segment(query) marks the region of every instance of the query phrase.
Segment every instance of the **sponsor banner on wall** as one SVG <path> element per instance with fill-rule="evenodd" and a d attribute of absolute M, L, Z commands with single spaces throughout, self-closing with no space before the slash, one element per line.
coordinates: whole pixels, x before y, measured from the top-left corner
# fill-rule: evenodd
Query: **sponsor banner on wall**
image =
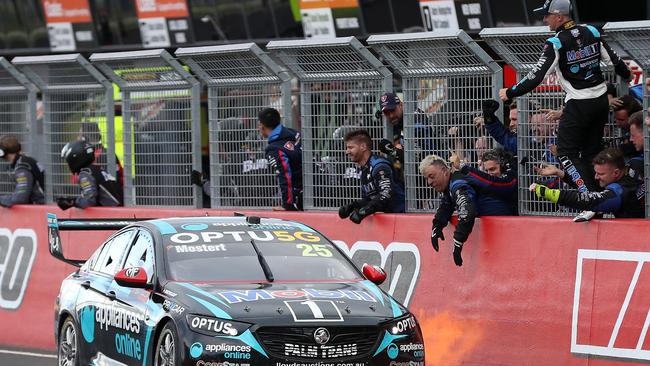
<path fill-rule="evenodd" d="M 42 0 L 43 9 L 47 26 L 50 45 L 52 51 L 61 51 L 65 52 L 74 51 L 81 48 L 90 48 L 96 46 L 97 43 L 92 22 L 92 17 L 89 5 L 87 0 Z"/>
<path fill-rule="evenodd" d="M 304 34 L 306 38 L 323 39 L 338 37 L 359 35 L 362 33 L 361 16 L 358 0 L 300 0 L 300 9 Z"/>
<path fill-rule="evenodd" d="M 187 0 L 136 0 L 136 9 L 143 46 L 146 48 L 154 48 L 169 47 L 173 45 L 183 45 L 193 42 L 193 32 L 192 34 Z"/>
<path fill-rule="evenodd" d="M 483 0 L 420 0 L 420 7 L 424 27 L 426 31 L 441 30 L 456 30 L 460 29 L 477 32 L 486 27 L 490 26 L 489 17 L 487 11 L 487 3 Z"/>

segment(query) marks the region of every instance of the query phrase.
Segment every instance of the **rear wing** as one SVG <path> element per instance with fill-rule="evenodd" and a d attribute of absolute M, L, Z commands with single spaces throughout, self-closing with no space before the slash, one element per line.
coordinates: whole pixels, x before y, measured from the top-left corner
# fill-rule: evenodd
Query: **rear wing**
<path fill-rule="evenodd" d="M 148 220 L 147 218 L 137 219 L 133 218 L 123 219 L 58 219 L 55 214 L 47 213 L 48 231 L 48 238 L 49 250 L 52 256 L 66 263 L 79 267 L 85 263 L 86 259 L 68 259 L 63 255 L 61 241 L 59 231 L 90 231 L 113 230 L 118 230 L 137 222 Z"/>

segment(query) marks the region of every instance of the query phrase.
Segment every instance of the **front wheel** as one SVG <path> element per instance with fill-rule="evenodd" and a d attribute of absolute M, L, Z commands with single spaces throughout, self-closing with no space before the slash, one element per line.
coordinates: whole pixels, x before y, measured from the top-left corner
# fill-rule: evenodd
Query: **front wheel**
<path fill-rule="evenodd" d="M 68 317 L 61 328 L 58 341 L 58 366 L 78 366 L 79 364 L 78 346 L 77 339 L 78 334 L 77 327 L 72 318 Z"/>
<path fill-rule="evenodd" d="M 176 328 L 170 320 L 164 327 L 159 337 L 156 345 L 154 361 L 154 366 L 172 366 L 179 365 L 182 363 L 180 353 L 181 346 L 178 340 Z"/>

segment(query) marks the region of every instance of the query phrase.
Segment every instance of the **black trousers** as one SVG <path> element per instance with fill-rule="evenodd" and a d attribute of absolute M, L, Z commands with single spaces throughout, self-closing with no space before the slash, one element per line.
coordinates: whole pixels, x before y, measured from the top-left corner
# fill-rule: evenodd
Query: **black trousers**
<path fill-rule="evenodd" d="M 602 150 L 604 128 L 609 116 L 609 105 L 607 95 L 604 94 L 598 98 L 579 100 L 572 99 L 567 102 L 558 126 L 557 139 L 557 149 L 558 159 L 562 164 L 565 171 L 581 192 L 590 191 L 596 191 L 600 189 L 594 177 L 594 172 L 592 160 L 596 154 Z"/>

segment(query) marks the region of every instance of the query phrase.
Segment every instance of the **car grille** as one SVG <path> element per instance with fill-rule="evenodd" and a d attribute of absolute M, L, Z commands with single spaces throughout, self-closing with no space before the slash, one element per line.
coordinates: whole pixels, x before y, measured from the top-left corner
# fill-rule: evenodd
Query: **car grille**
<path fill-rule="evenodd" d="M 323 326 L 329 331 L 330 339 L 324 346 L 330 351 L 325 350 L 315 342 L 313 334 L 319 327 L 262 327 L 255 331 L 265 347 L 272 356 L 287 359 L 303 360 L 308 359 L 334 359 L 341 360 L 347 358 L 354 358 L 367 356 L 375 346 L 379 333 L 377 327 L 365 327 L 351 326 L 347 327 L 337 326 Z M 286 349 L 289 343 L 290 350 Z"/>

